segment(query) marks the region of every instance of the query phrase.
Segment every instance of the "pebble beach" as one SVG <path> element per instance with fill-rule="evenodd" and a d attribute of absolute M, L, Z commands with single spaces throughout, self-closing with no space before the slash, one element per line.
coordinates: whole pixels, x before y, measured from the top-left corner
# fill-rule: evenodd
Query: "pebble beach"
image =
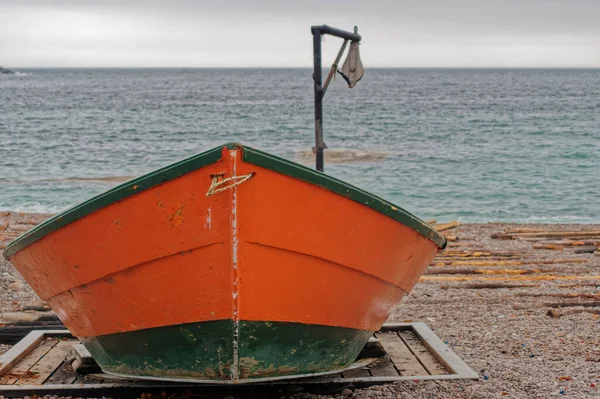
<path fill-rule="evenodd" d="M 296 398 L 320 398 L 345 395 L 357 398 L 546 398 L 551 397 L 600 398 L 600 258 L 598 248 L 600 237 L 600 225 L 535 224 L 529 225 L 504 223 L 456 224 L 445 225 L 443 233 L 451 238 L 448 248 L 437 256 L 414 289 L 391 314 L 389 322 L 423 321 L 474 370 L 480 375 L 478 380 L 403 382 L 324 395 L 317 393 L 296 393 Z M 20 312 L 24 305 L 40 301 L 8 261 L 0 258 L 0 313 Z M 0 247 L 5 247 L 12 239 L 47 218 L 47 214 L 4 212 L 0 214 Z M 0 345 L 0 354 L 9 349 L 9 345 Z"/>

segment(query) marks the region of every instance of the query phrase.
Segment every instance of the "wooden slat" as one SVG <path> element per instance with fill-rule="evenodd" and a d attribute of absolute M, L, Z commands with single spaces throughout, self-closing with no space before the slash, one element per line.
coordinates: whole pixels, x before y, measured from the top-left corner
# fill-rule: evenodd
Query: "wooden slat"
<path fill-rule="evenodd" d="M 394 365 L 389 357 L 390 356 L 385 356 L 371 364 L 369 370 L 372 376 L 377 377 L 392 377 L 394 378 L 400 376 Z"/>
<path fill-rule="evenodd" d="M 25 357 L 38 346 L 38 345 L 44 338 L 44 333 L 39 331 L 32 331 L 0 357 L 0 377 L 6 373 L 15 365 Z"/>
<path fill-rule="evenodd" d="M 72 383 L 75 384 L 93 385 L 102 383 L 102 382 L 106 380 L 99 378 L 95 378 L 85 375 L 79 375 L 75 381 Z M 121 382 L 125 385 L 126 385 L 126 382 Z"/>
<path fill-rule="evenodd" d="M 344 372 L 342 375 L 343 378 L 348 378 L 365 377 L 369 377 L 370 375 L 369 370 L 365 368 L 357 368 L 359 369 L 355 369 Z"/>
<path fill-rule="evenodd" d="M 447 370 L 443 367 L 431 353 L 422 343 L 418 337 L 413 333 L 409 331 L 402 331 L 398 333 L 401 338 L 424 367 L 430 375 L 441 375 L 448 374 Z"/>
<path fill-rule="evenodd" d="M 378 333 L 376 336 L 384 347 L 398 371 L 404 376 L 430 375 L 400 338 L 397 333 L 393 332 L 394 333 Z"/>
<path fill-rule="evenodd" d="M 27 376 L 30 369 L 33 366 L 58 343 L 58 339 L 48 339 L 43 341 L 17 364 L 17 365 L 1 377 L 0 378 L 0 384 L 7 385 L 11 385 L 18 381 L 21 378 Z"/>
<path fill-rule="evenodd" d="M 65 359 L 66 355 L 70 352 L 74 341 L 72 340 L 61 340 L 45 355 L 35 364 L 30 369 L 27 375 L 19 379 L 16 383 L 18 385 L 41 385 L 54 371 L 58 369 Z"/>
<path fill-rule="evenodd" d="M 49 379 L 46 380 L 44 384 L 57 384 L 61 385 L 66 384 L 72 384 L 77 378 L 77 374 L 68 363 L 67 361 L 63 361 L 63 362 L 55 372 L 51 375 Z"/>

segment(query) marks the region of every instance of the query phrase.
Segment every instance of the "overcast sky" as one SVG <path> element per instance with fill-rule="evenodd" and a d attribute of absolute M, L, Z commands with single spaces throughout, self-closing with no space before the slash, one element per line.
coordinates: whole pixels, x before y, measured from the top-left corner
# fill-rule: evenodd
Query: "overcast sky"
<path fill-rule="evenodd" d="M 364 65 L 370 67 L 600 67 L 600 0 L 427 0 L 417 1 L 387 0 L 167 0 L 0 0 L 0 65 L 7 67 L 189 67 L 311 67 L 312 57 L 311 25 L 327 24 L 349 31 L 357 24 L 363 39 L 361 53 Z M 330 63 L 341 43 L 339 38 L 327 37 L 324 44 L 325 64 Z"/>

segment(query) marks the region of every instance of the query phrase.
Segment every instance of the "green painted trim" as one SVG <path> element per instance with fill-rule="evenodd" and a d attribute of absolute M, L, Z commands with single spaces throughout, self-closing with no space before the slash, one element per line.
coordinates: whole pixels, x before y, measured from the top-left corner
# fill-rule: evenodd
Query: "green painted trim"
<path fill-rule="evenodd" d="M 8 245 L 3 254 L 7 260 L 21 250 L 51 233 L 69 224 L 111 204 L 213 163 L 221 159 L 221 152 L 223 147 L 230 149 L 243 149 L 243 160 L 248 162 L 321 187 L 367 206 L 413 229 L 433 241 L 441 248 L 446 247 L 446 239 L 432 227 L 407 211 L 385 200 L 340 180 L 279 157 L 235 143 L 228 143 L 218 147 L 159 169 L 150 173 L 126 182 L 69 209 L 51 218 L 15 239 Z"/>
<path fill-rule="evenodd" d="M 358 355 L 374 332 L 347 328 L 320 325 L 285 322 L 239 321 L 239 342 L 238 346 L 239 360 L 239 379 L 265 378 L 289 375 L 297 375 L 319 373 L 346 368 L 356 360 Z"/>
<path fill-rule="evenodd" d="M 233 355 L 233 344 L 234 324 L 232 320 L 218 320 L 168 326 L 80 339 L 102 369 L 116 374 L 151 377 L 192 378 L 226 380 L 231 379 L 231 370 Z"/>
<path fill-rule="evenodd" d="M 21 250 L 51 233 L 93 212 L 138 193 L 146 190 L 220 160 L 222 156 L 221 151 L 224 146 L 228 148 L 237 148 L 236 144 L 230 143 L 191 157 L 167 166 L 137 178 L 128 181 L 71 208 L 45 221 L 31 230 L 18 237 L 8 245 L 3 254 L 7 260 Z"/>
<path fill-rule="evenodd" d="M 322 173 L 276 156 L 244 146 L 243 151 L 243 160 L 248 162 L 277 172 L 321 187 L 371 208 L 413 229 L 434 242 L 442 249 L 446 246 L 447 242 L 444 236 L 428 224 L 409 212 L 383 199 L 354 186 Z"/>
<path fill-rule="evenodd" d="M 306 375 L 344 369 L 353 363 L 373 332 L 347 328 L 286 322 L 240 321 L 238 328 L 238 348 L 237 355 L 233 348 L 235 326 L 233 320 L 218 320 L 161 327 L 80 339 L 105 372 L 126 376 L 153 377 L 178 380 L 246 380 Z M 236 374 L 232 369 L 236 363 L 240 366 Z M 236 355 L 240 362 L 233 361 Z"/>

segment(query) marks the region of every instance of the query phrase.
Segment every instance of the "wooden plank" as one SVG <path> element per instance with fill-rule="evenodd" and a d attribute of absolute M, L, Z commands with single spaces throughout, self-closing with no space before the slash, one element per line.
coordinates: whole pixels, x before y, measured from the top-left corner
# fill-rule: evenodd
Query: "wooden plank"
<path fill-rule="evenodd" d="M 424 323 L 420 322 L 416 322 L 411 325 L 414 332 L 419 338 L 425 347 L 428 348 L 441 364 L 449 371 L 450 375 L 435 376 L 436 378 L 443 379 L 448 376 L 457 376 L 457 378 L 472 379 L 478 379 L 479 375 L 473 370 L 455 353 Z"/>
<path fill-rule="evenodd" d="M 79 375 L 75 381 L 74 380 L 73 384 L 94 385 L 100 384 L 105 380 L 101 378 L 93 377 L 86 375 Z M 122 382 L 126 385 L 127 385 L 126 381 Z"/>
<path fill-rule="evenodd" d="M 4 375 L 6 372 L 21 360 L 35 348 L 44 338 L 44 333 L 39 331 L 32 331 L 25 337 L 0 357 L 0 376 Z"/>
<path fill-rule="evenodd" d="M 30 369 L 33 366 L 58 343 L 58 339 L 54 338 L 55 339 L 47 339 L 42 342 L 9 371 L 0 378 L 0 384 L 11 385 L 18 381 L 21 378 L 27 376 Z"/>
<path fill-rule="evenodd" d="M 357 368 L 359 369 L 355 369 L 347 371 L 343 373 L 342 374 L 342 378 L 350 378 L 365 377 L 369 377 L 370 375 L 369 370 L 366 368 Z"/>
<path fill-rule="evenodd" d="M 460 225 L 460 222 L 458 222 L 455 220 L 452 221 L 447 223 L 439 224 L 437 224 L 437 225 L 433 227 L 439 232 L 447 230 L 452 229 Z"/>
<path fill-rule="evenodd" d="M 41 385 L 54 371 L 58 369 L 65 359 L 66 356 L 70 351 L 72 347 L 74 340 L 61 340 L 45 355 L 34 365 L 30 369 L 27 375 L 19 379 L 16 383 L 18 385 Z"/>
<path fill-rule="evenodd" d="M 78 376 L 76 372 L 72 368 L 70 364 L 65 360 L 53 374 L 46 380 L 44 384 L 51 384 L 55 385 L 57 384 L 61 385 L 66 384 L 72 384 L 76 380 Z"/>
<path fill-rule="evenodd" d="M 400 337 L 411 351 L 417 358 L 430 375 L 441 375 L 448 374 L 448 372 L 437 360 L 414 333 L 410 331 L 403 331 L 398 333 Z"/>
<path fill-rule="evenodd" d="M 410 350 L 400 338 L 396 332 L 391 332 L 389 333 L 377 333 L 376 336 L 387 352 L 395 366 L 402 376 L 407 376 L 430 375 Z"/>
<path fill-rule="evenodd" d="M 394 366 L 389 356 L 385 356 L 372 363 L 369 367 L 370 374 L 375 377 L 393 377 L 391 378 L 399 377 L 400 375 Z"/>

